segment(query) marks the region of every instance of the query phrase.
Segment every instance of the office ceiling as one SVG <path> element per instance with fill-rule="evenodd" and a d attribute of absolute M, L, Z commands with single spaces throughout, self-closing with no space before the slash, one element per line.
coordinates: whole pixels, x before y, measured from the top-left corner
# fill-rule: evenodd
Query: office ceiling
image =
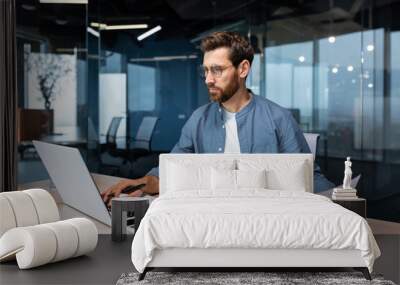
<path fill-rule="evenodd" d="M 322 35 L 333 28 L 339 33 L 362 29 L 362 27 L 372 28 L 378 26 L 390 26 L 392 30 L 400 28 L 400 20 L 395 16 L 393 11 L 400 10 L 400 0 L 385 0 L 373 1 L 373 19 L 369 19 L 367 7 L 371 1 L 365 0 L 333 0 L 329 1 L 323 0 L 200 0 L 183 1 L 179 0 L 153 0 L 149 1 L 131 0 L 89 0 L 89 5 L 42 4 L 37 0 L 17 0 L 17 29 L 20 34 L 48 39 L 53 46 L 64 47 L 85 46 L 86 30 L 86 24 L 93 22 L 105 23 L 109 25 L 145 23 L 152 27 L 160 24 L 163 28 L 154 39 L 187 38 L 192 39 L 216 27 L 222 28 L 242 22 L 250 23 L 253 28 L 253 33 L 258 27 L 265 30 L 265 23 L 272 25 L 289 25 L 288 29 L 304 31 Z M 115 39 L 117 32 L 113 31 L 104 31 L 101 39 L 108 43 L 112 43 Z M 144 31 L 136 30 L 124 30 L 117 33 L 126 33 L 134 39 Z"/>

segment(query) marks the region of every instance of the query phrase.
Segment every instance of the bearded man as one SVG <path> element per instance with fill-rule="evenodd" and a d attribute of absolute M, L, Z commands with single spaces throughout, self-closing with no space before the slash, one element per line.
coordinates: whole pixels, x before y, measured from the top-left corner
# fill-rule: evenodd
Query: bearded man
<path fill-rule="evenodd" d="M 246 86 L 246 79 L 249 73 L 254 55 L 254 50 L 248 41 L 239 34 L 232 32 L 216 32 L 202 40 L 201 49 L 204 54 L 201 74 L 207 86 L 211 102 L 195 110 L 182 129 L 180 138 L 171 153 L 311 153 L 302 132 L 289 111 L 265 98 L 254 94 Z M 128 195 L 133 196 L 140 196 L 144 194 L 157 194 L 159 190 L 158 168 L 154 168 L 145 176 L 138 179 L 125 179 L 101 193 L 104 201 L 110 203 L 111 197 L 118 197 L 122 190 L 130 186 L 145 184 L 141 189 Z M 314 173 L 314 191 L 318 192 L 335 187 L 321 173 L 319 167 L 315 164 Z"/>

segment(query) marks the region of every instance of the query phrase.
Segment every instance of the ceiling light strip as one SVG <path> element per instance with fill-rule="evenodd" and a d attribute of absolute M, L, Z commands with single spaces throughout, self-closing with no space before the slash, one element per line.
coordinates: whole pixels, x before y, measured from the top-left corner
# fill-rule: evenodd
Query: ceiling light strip
<path fill-rule="evenodd" d="M 138 36 L 137 39 L 139 41 L 140 41 L 159 31 L 162 29 L 160 25 L 159 25 L 155 27 Z"/>
<path fill-rule="evenodd" d="M 88 4 L 88 0 L 40 0 L 39 2 L 43 4 Z"/>
<path fill-rule="evenodd" d="M 105 25 L 105 30 L 117 30 L 134 29 L 144 29 L 148 28 L 148 25 L 146 24 L 132 24 L 130 25 Z"/>
<path fill-rule="evenodd" d="M 145 58 L 132 58 L 128 61 L 133 62 L 146 62 L 163 61 L 182 60 L 195 59 L 199 56 L 192 54 L 194 55 L 187 55 L 181 56 L 183 55 L 166 56 L 162 56 Z"/>
<path fill-rule="evenodd" d="M 100 35 L 99 32 L 90 27 L 87 27 L 87 32 L 88 32 L 93 35 L 97 37 L 101 36 Z"/>

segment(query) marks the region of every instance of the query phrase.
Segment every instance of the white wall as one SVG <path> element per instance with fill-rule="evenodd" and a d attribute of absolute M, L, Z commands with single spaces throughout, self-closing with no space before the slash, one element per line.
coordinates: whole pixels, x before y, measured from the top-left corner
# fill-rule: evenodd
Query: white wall
<path fill-rule="evenodd" d="M 103 142 L 106 140 L 104 136 L 107 132 L 110 123 L 113 117 L 122 117 L 125 119 L 122 120 L 118 130 L 117 137 L 126 137 L 126 73 L 101 73 L 99 79 L 99 123 L 100 141 Z M 124 147 L 125 139 L 121 138 L 118 142 L 118 147 Z"/>

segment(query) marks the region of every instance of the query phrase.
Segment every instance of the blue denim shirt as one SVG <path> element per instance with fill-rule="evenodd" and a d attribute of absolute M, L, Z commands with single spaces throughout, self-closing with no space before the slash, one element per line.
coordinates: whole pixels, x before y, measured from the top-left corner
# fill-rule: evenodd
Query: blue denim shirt
<path fill-rule="evenodd" d="M 293 118 L 290 112 L 284 108 L 261 96 L 252 95 L 249 103 L 241 110 L 236 115 L 236 119 L 241 153 L 311 153 L 303 134 L 298 125 Z M 182 129 L 181 136 L 171 153 L 224 153 L 225 140 L 226 132 L 224 127 L 223 111 L 221 106 L 217 102 L 212 102 L 202 106 L 195 110 Z M 320 192 L 334 187 L 334 185 L 321 174 L 320 169 L 317 164 L 314 164 L 314 192 Z M 147 175 L 158 176 L 158 168 L 153 168 Z"/>

